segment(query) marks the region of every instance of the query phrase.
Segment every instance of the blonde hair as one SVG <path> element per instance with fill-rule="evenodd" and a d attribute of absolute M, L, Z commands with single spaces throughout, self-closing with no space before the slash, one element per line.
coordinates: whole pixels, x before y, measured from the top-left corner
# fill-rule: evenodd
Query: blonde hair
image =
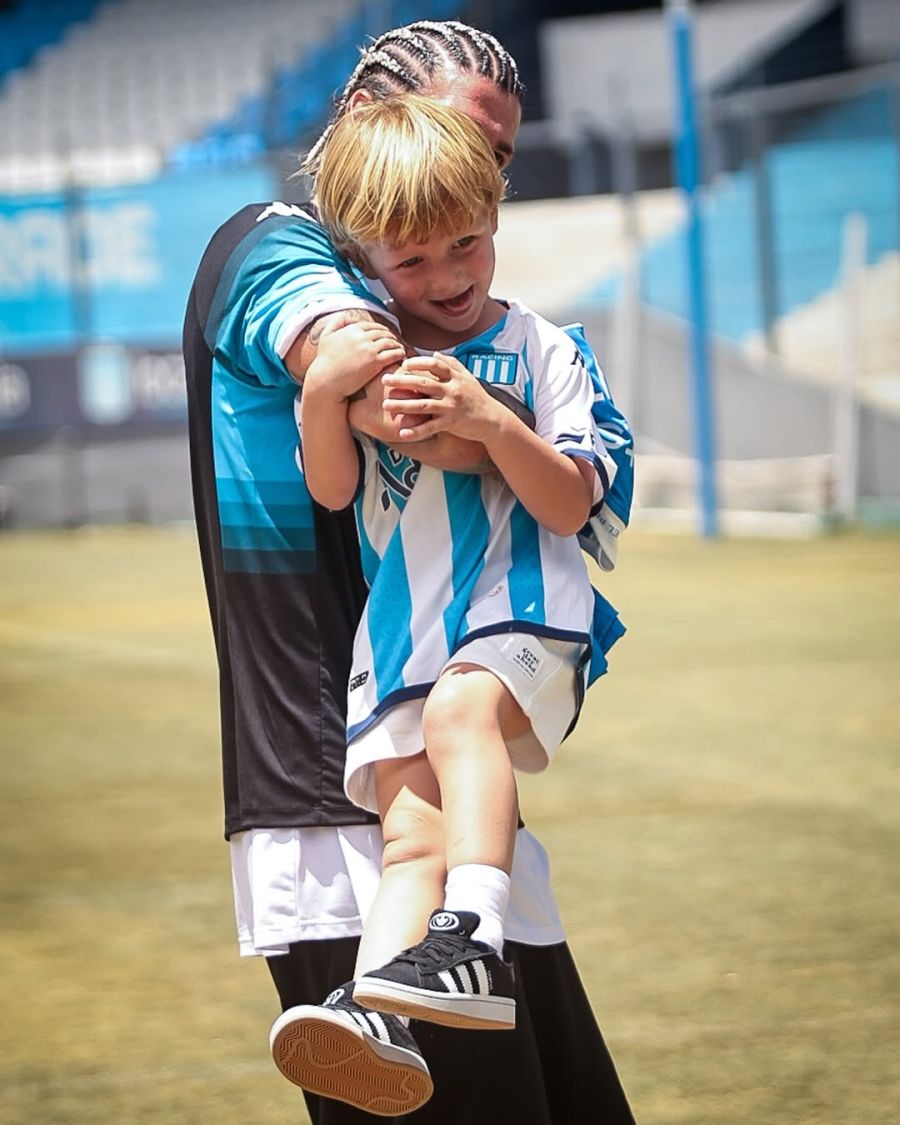
<path fill-rule="evenodd" d="M 506 185 L 489 144 L 481 129 L 464 114 L 422 96 L 407 94 L 352 106 L 333 127 L 320 153 L 315 199 L 321 219 L 335 244 L 345 250 L 386 243 L 401 245 L 411 240 L 421 244 L 435 234 L 446 234 L 475 222 L 485 212 L 491 213 L 504 197 Z"/>

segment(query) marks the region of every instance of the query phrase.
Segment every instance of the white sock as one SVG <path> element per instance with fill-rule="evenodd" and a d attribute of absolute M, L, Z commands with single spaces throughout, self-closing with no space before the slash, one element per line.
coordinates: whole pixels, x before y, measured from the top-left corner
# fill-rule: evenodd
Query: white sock
<path fill-rule="evenodd" d="M 503 869 L 481 864 L 462 864 L 449 870 L 445 887 L 444 909 L 455 911 L 471 911 L 479 915 L 480 922 L 472 937 L 491 946 L 501 955 L 504 938 L 504 921 L 510 893 L 510 877 Z"/>

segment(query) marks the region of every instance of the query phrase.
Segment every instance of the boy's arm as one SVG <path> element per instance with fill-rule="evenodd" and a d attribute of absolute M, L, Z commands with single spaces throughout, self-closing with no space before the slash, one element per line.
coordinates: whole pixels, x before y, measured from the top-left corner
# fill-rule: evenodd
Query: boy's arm
<path fill-rule="evenodd" d="M 406 350 L 393 332 L 377 321 L 365 319 L 325 323 L 315 335 L 313 347 L 316 355 L 306 366 L 300 400 L 301 446 L 304 476 L 311 495 L 323 506 L 333 510 L 344 508 L 354 499 L 359 483 L 359 463 L 348 415 L 349 399 L 386 367 L 402 361 Z"/>
<path fill-rule="evenodd" d="M 548 530 L 561 536 L 576 535 L 589 517 L 592 499 L 594 471 L 592 464 L 581 458 L 573 458 L 561 453 L 503 407 L 499 407 L 505 416 L 499 416 L 493 435 L 484 443 L 489 456 L 512 490 L 534 519 Z"/>
<path fill-rule="evenodd" d="M 559 535 L 573 535 L 583 526 L 589 515 L 592 501 L 594 469 L 589 462 L 563 454 L 534 432 L 511 411 L 483 391 L 477 380 L 455 358 L 438 354 L 407 359 L 402 370 L 383 376 L 384 387 L 416 392 L 423 398 L 415 405 L 422 412 L 433 416 L 412 431 L 401 429 L 400 437 L 448 431 L 483 444 L 490 459 L 531 515 L 547 529 Z M 383 403 L 387 412 L 401 413 L 406 400 L 389 398 Z"/>
<path fill-rule="evenodd" d="M 349 408 L 345 415 L 353 429 L 405 452 L 428 466 L 446 471 L 465 472 L 483 472 L 489 465 L 482 443 L 470 441 L 445 431 L 424 439 L 399 440 L 399 426 L 382 409 L 383 388 L 375 378 L 357 384 L 356 392 L 347 401 Z M 292 377 L 301 385 L 305 384 L 309 368 L 318 355 L 322 340 L 330 332 L 359 323 L 383 323 L 371 311 L 364 309 L 348 309 L 322 316 L 301 333 L 285 355 L 285 364 Z M 311 422 L 304 438 L 304 464 L 306 460 L 312 427 L 318 427 L 320 419 Z M 327 413 L 320 422 L 328 427 Z"/>

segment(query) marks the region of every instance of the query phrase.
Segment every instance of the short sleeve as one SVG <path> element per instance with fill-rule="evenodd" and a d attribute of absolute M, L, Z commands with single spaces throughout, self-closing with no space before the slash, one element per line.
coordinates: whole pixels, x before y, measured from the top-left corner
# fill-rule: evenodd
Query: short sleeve
<path fill-rule="evenodd" d="M 385 317 L 385 306 L 366 287 L 332 245 L 324 229 L 310 217 L 300 214 L 287 217 L 277 215 L 263 218 L 257 228 L 237 247 L 222 274 L 214 354 L 233 376 L 267 386 L 292 382 L 283 359 L 302 331 L 320 315 L 352 308 L 363 308 Z"/>
<path fill-rule="evenodd" d="M 533 372 L 533 390 L 536 433 L 562 453 L 571 457 L 588 459 L 596 470 L 592 508 L 598 508 L 609 489 L 617 469 L 599 434 L 592 415 L 594 392 L 589 374 L 577 349 L 565 337 L 544 349 L 540 368 Z"/>

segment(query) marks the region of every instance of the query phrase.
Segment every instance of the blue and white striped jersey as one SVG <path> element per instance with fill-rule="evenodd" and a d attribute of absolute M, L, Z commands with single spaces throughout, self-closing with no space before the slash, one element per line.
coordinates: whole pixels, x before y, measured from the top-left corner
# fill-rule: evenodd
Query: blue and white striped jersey
<path fill-rule="evenodd" d="M 371 590 L 357 634 L 348 695 L 348 740 L 357 736 L 388 708 L 403 700 L 426 695 L 449 657 L 477 636 L 514 631 L 573 641 L 583 647 L 585 682 L 590 662 L 597 675 L 606 669 L 602 655 L 623 631 L 615 610 L 592 589 L 577 537 L 559 537 L 538 525 L 498 474 L 475 475 L 440 472 L 370 439 L 361 438 L 364 462 L 362 487 L 356 503 L 363 570 Z M 591 414 L 595 391 L 579 350 L 567 334 L 516 301 L 509 301 L 507 314 L 487 332 L 450 350 L 477 379 L 502 389 L 533 412 L 537 434 L 568 456 L 587 458 L 595 468 L 594 510 L 599 510 L 617 468 L 599 435 Z"/>

